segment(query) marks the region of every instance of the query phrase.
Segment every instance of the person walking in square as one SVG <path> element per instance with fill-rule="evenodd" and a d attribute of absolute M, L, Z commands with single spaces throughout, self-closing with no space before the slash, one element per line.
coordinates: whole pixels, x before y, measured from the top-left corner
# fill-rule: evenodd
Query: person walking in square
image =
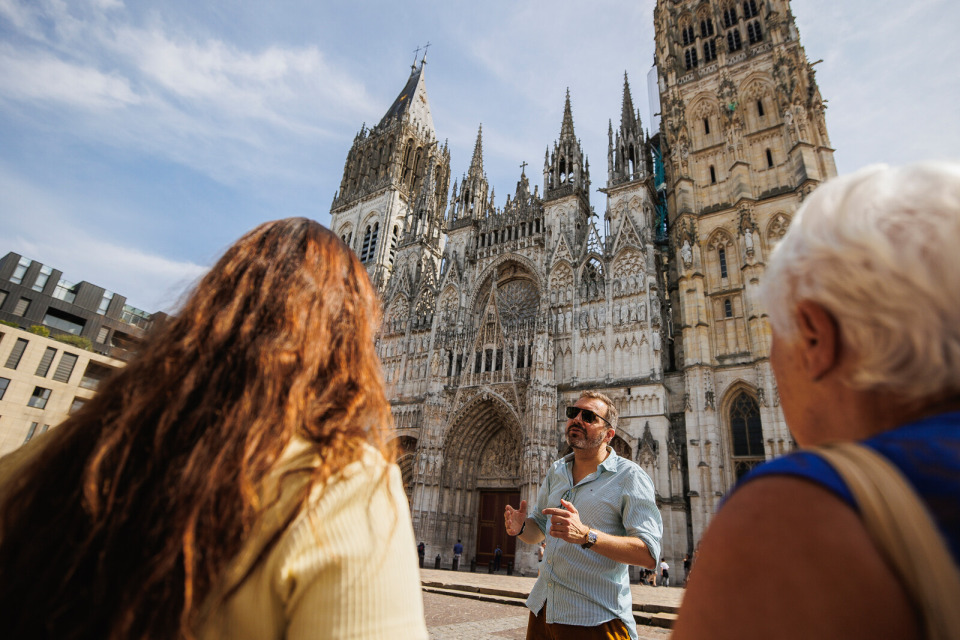
<path fill-rule="evenodd" d="M 585 391 L 567 411 L 566 438 L 574 452 L 553 463 L 540 488 L 534 510 L 529 515 L 526 501 L 521 501 L 518 508 L 508 505 L 505 509 L 506 532 L 531 545 L 547 539 L 540 573 L 526 603 L 530 611 L 527 640 L 586 639 L 637 639 L 637 632 L 632 610 L 628 565 L 634 565 L 655 569 L 660 552 L 663 527 L 651 479 L 638 465 L 617 455 L 610 444 L 616 432 L 619 414 L 611 399 L 599 392 Z"/>

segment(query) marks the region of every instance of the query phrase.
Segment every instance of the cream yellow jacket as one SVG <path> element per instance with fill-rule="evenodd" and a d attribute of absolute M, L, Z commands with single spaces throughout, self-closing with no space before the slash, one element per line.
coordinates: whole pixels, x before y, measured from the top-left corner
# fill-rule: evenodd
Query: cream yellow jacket
<path fill-rule="evenodd" d="M 198 636 L 203 640 L 234 640 L 284 638 L 290 640 L 358 638 L 427 638 L 416 553 L 408 506 L 397 465 L 387 463 L 379 453 L 369 447 L 362 457 L 310 494 L 307 507 L 283 530 L 283 523 L 289 517 L 299 489 L 308 469 L 317 463 L 317 456 L 307 442 L 296 438 L 285 451 L 262 494 L 267 501 L 276 494 L 276 482 L 286 474 L 281 483 L 281 499 L 269 508 L 229 570 L 220 593 L 240 581 L 240 586 L 224 601 L 215 594 L 207 603 L 221 602 L 205 615 Z M 266 557 L 248 575 L 250 564 L 273 535 L 281 536 Z"/>

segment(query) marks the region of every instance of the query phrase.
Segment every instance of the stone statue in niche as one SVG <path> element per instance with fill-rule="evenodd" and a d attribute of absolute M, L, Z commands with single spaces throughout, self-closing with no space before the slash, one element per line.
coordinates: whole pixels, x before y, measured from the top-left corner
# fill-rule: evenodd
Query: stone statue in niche
<path fill-rule="evenodd" d="M 680 252 L 681 253 L 681 257 L 686 268 L 690 268 L 692 264 L 692 250 L 688 239 L 685 238 Z"/>

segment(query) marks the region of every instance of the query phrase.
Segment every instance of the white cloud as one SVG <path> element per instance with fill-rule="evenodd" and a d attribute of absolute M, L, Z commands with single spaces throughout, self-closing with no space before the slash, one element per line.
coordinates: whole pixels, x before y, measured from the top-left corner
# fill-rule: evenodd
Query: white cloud
<path fill-rule="evenodd" d="M 30 53 L 18 52 L 7 45 L 0 49 L 0 95 L 10 100 L 45 103 L 52 102 L 84 109 L 105 109 L 110 110 L 139 103 L 140 99 L 132 90 L 128 81 L 117 74 L 106 74 L 92 67 L 69 63 L 48 54 L 37 52 Z"/>

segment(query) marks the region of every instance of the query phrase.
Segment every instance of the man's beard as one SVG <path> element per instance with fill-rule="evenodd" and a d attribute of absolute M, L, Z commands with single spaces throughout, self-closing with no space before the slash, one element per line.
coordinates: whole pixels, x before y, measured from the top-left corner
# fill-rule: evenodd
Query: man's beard
<path fill-rule="evenodd" d="M 577 427 L 575 431 L 568 429 L 566 434 L 566 438 L 568 445 L 575 449 L 594 449 L 599 447 L 603 442 L 605 434 L 601 431 L 595 437 L 590 438 L 585 429 Z"/>

